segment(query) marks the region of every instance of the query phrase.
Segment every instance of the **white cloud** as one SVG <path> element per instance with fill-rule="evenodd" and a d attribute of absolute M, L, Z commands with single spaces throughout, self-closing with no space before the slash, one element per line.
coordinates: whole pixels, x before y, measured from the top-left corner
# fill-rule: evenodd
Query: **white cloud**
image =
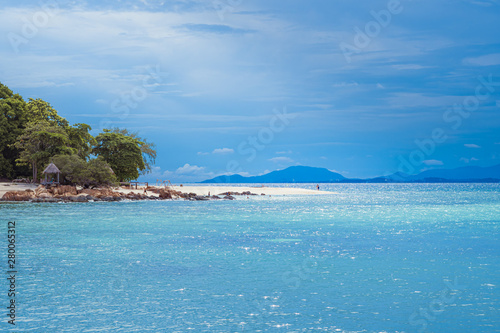
<path fill-rule="evenodd" d="M 416 107 L 420 106 L 425 107 L 447 107 L 464 99 L 460 96 L 440 95 L 434 95 L 418 93 L 404 92 L 398 92 L 387 98 L 388 105 L 394 108 L 411 107 Z"/>
<path fill-rule="evenodd" d="M 478 149 L 476 148 L 482 148 L 478 145 L 474 144 L 464 144 L 465 147 L 470 148 L 474 148 Z"/>
<path fill-rule="evenodd" d="M 463 158 L 460 158 L 460 161 L 468 164 L 468 163 L 476 161 L 478 161 L 480 160 L 474 157 L 470 158 L 461 157 Z"/>
<path fill-rule="evenodd" d="M 283 79 L 276 69 L 272 76 L 267 67 L 259 70 L 256 66 L 240 66 L 246 62 L 251 63 L 258 54 L 247 51 L 248 40 L 254 35 L 269 36 L 267 32 L 272 32 L 270 38 L 277 38 L 277 32 L 284 30 L 288 23 L 261 13 L 241 15 L 235 20 L 221 22 L 216 11 L 210 6 L 203 5 L 189 11 L 160 11 L 156 12 L 125 9 L 107 10 L 93 9 L 89 6 L 69 6 L 62 9 L 25 44 L 18 45 L 19 54 L 15 54 L 13 47 L 7 46 L 0 55 L 10 65 L 1 67 L 3 83 L 8 82 L 10 87 L 61 87 L 74 84 L 79 87 L 91 83 L 92 87 L 106 93 L 117 90 L 118 94 L 126 92 L 138 85 L 142 86 L 142 71 L 137 65 L 152 66 L 163 63 L 170 72 L 169 80 L 175 80 L 177 89 L 171 94 L 188 97 L 204 95 L 238 98 L 243 96 L 247 98 L 268 97 L 287 94 L 278 83 Z M 22 35 L 22 19 L 33 17 L 38 8 L 20 6 L 0 9 L 0 30 Z M 154 94 L 159 85 L 150 80 L 145 86 Z M 226 29 L 224 34 L 210 32 L 213 27 Z M 199 29 L 185 29 L 185 25 L 206 28 L 203 32 Z M 43 50 L 57 46 L 52 53 Z M 92 54 L 92 57 L 81 57 L 80 54 Z M 261 24 L 263 17 L 267 17 L 265 26 Z M 113 59 L 110 63 L 102 59 Z M 241 10 L 248 4 L 241 4 Z M 15 71 L 23 67 L 23 72 Z"/>
<path fill-rule="evenodd" d="M 333 84 L 333 87 L 337 88 L 352 87 L 357 87 L 359 84 L 356 82 L 339 82 L 341 83 L 337 83 Z"/>
<path fill-rule="evenodd" d="M 103 104 L 105 105 L 109 103 L 109 102 L 104 99 L 97 99 L 96 101 L 95 99 L 95 103 L 99 104 Z"/>
<path fill-rule="evenodd" d="M 404 64 L 400 65 L 393 65 L 392 67 L 398 70 L 417 70 L 429 68 L 433 68 L 430 66 L 424 66 L 416 64 Z"/>
<path fill-rule="evenodd" d="M 288 154 L 292 154 L 292 151 L 290 150 L 286 151 L 280 151 L 275 153 L 279 155 Z"/>
<path fill-rule="evenodd" d="M 232 154 L 234 153 L 234 149 L 228 148 L 217 148 L 219 149 L 214 149 L 212 153 L 213 154 Z"/>
<path fill-rule="evenodd" d="M 187 163 L 183 166 L 178 168 L 175 172 L 176 174 L 181 175 L 193 175 L 204 174 L 205 172 L 205 167 L 200 167 L 195 165 L 191 165 Z"/>
<path fill-rule="evenodd" d="M 207 152 L 198 152 L 197 155 L 202 156 L 209 155 L 209 153 Z"/>
<path fill-rule="evenodd" d="M 143 181 L 147 181 L 154 182 L 160 180 L 169 180 L 176 183 L 189 182 L 198 182 L 207 179 L 215 177 L 214 173 L 206 170 L 204 166 L 191 165 L 187 163 L 183 166 L 178 168 L 174 171 L 166 170 L 162 171 L 160 167 L 156 166 L 152 168 L 152 172 L 149 174 L 140 177 Z"/>
<path fill-rule="evenodd" d="M 270 173 L 271 171 L 267 169 L 262 172 L 263 173 L 258 174 L 258 176 L 264 175 Z"/>
<path fill-rule="evenodd" d="M 442 161 L 438 160 L 424 160 L 423 163 L 429 166 L 437 166 L 444 165 L 444 163 Z"/>
<path fill-rule="evenodd" d="M 491 66 L 500 65 L 500 53 L 495 53 L 497 54 L 482 55 L 484 56 L 465 58 L 462 62 L 467 65 L 478 66 Z"/>
<path fill-rule="evenodd" d="M 268 160 L 271 161 L 275 163 L 293 163 L 294 161 L 294 160 L 288 157 L 283 157 L 284 156 L 280 157 L 275 157 Z"/>

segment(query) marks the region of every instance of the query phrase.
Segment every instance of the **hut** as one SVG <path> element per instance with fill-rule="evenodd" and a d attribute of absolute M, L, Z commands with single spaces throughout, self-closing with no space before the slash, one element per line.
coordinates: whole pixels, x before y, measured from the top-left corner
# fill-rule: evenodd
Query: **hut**
<path fill-rule="evenodd" d="M 52 183 L 59 184 L 60 171 L 55 164 L 52 163 L 51 162 L 43 172 L 44 175 L 45 173 L 45 182 L 43 183 L 47 184 L 48 183 L 47 178 L 48 174 L 57 174 L 57 182 L 54 182 Z"/>

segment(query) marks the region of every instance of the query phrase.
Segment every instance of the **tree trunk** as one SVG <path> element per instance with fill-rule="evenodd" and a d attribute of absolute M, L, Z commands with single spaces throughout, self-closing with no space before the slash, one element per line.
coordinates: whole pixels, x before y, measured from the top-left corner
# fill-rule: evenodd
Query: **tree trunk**
<path fill-rule="evenodd" d="M 36 162 L 32 162 L 33 172 L 33 183 L 37 183 L 37 169 Z"/>

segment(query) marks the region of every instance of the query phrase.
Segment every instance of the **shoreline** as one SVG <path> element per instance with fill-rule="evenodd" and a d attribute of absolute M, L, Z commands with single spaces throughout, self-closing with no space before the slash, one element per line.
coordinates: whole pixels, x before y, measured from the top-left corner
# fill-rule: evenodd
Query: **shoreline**
<path fill-rule="evenodd" d="M 195 193 L 198 195 L 208 195 L 208 191 L 212 195 L 222 195 L 222 193 L 233 192 L 250 192 L 259 195 L 313 195 L 332 194 L 335 192 L 313 190 L 300 188 L 274 187 L 258 186 L 260 187 L 242 186 L 220 185 L 190 185 L 181 186 L 177 185 L 172 186 L 171 188 L 177 191 L 188 193 Z"/>
<path fill-rule="evenodd" d="M 15 201 L 52 202 L 64 201 L 75 202 L 102 201 L 114 201 L 126 199 L 135 200 L 151 200 L 174 199 L 199 200 L 213 200 L 222 199 L 233 200 L 237 198 L 244 198 L 251 196 L 267 197 L 272 196 L 303 195 L 319 195 L 334 194 L 334 192 L 297 188 L 273 187 L 259 186 L 261 187 L 241 186 L 185 185 L 184 186 L 176 185 L 170 187 L 158 186 L 149 186 L 146 194 L 144 192 L 144 186 L 136 189 L 121 188 L 99 189 L 90 190 L 80 189 L 76 190 L 75 186 L 60 186 L 54 188 L 64 188 L 65 193 L 60 193 L 56 196 L 50 195 L 45 195 L 39 196 L 40 188 L 38 184 L 0 182 L 0 201 L 10 202 Z M 4 199 L 5 193 L 9 193 L 7 196 L 15 199 Z"/>

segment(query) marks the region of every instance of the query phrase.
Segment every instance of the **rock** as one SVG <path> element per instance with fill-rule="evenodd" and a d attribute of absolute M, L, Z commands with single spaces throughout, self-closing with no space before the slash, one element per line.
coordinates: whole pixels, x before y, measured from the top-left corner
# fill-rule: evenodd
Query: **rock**
<path fill-rule="evenodd" d="M 52 195 L 47 192 L 44 192 L 39 194 L 38 193 L 37 198 L 52 198 Z"/>
<path fill-rule="evenodd" d="M 221 198 L 218 196 L 214 195 L 209 198 L 216 200 L 220 200 Z"/>
<path fill-rule="evenodd" d="M 194 200 L 199 201 L 208 201 L 209 199 L 208 197 L 200 196 L 196 196 L 192 198 L 194 198 Z"/>
<path fill-rule="evenodd" d="M 162 199 L 172 199 L 173 197 L 171 191 L 166 190 L 162 189 L 159 192 L 159 198 Z"/>
<path fill-rule="evenodd" d="M 67 185 L 60 185 L 62 186 L 58 186 L 53 189 L 53 194 L 56 195 L 65 195 L 63 194 L 77 195 L 78 193 L 76 187 Z"/>
<path fill-rule="evenodd" d="M 6 201 L 28 201 L 32 200 L 35 196 L 33 191 L 30 192 L 26 191 L 9 191 L 4 194 L 1 200 Z"/>
<path fill-rule="evenodd" d="M 105 196 L 100 198 L 99 199 L 99 200 L 109 202 L 117 201 L 121 201 L 122 199 L 121 197 L 117 196 Z"/>
<path fill-rule="evenodd" d="M 227 192 L 221 193 L 218 195 L 223 196 L 234 196 L 251 195 L 256 195 L 248 191 L 246 191 L 241 193 L 239 192 Z"/>
<path fill-rule="evenodd" d="M 37 196 L 43 193 L 48 193 L 47 189 L 43 185 L 39 185 L 35 190 L 35 195 Z"/>
<path fill-rule="evenodd" d="M 89 195 L 85 193 L 82 193 L 75 196 L 68 197 L 69 200 L 75 202 L 87 202 L 91 199 L 96 199 L 90 195 Z"/>
<path fill-rule="evenodd" d="M 265 196 L 266 194 L 265 193 L 261 193 L 261 196 Z"/>
<path fill-rule="evenodd" d="M 235 200 L 235 198 L 234 197 L 230 195 L 225 195 L 223 199 L 230 200 Z"/>

